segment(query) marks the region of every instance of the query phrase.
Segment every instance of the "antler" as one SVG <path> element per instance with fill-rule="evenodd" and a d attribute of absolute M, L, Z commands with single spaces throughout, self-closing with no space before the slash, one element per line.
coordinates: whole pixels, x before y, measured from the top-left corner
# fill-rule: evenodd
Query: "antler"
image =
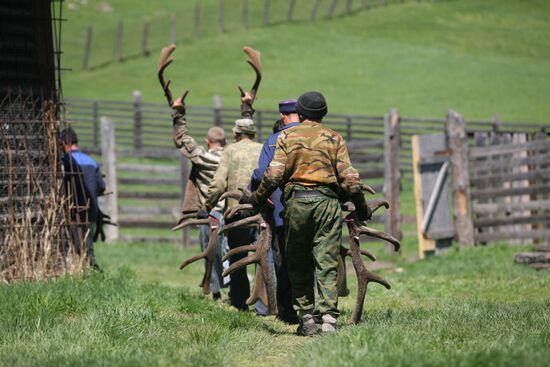
<path fill-rule="evenodd" d="M 269 251 L 272 239 L 270 222 L 263 217 L 269 218 L 269 213 L 265 212 L 224 225 L 219 232 L 224 233 L 229 230 L 240 227 L 259 226 L 259 234 L 256 245 L 241 246 L 231 250 L 222 258 L 225 260 L 239 253 L 252 251 L 254 252 L 232 264 L 221 275 L 226 276 L 241 268 L 254 263 L 257 265 L 254 288 L 250 296 L 245 302 L 250 305 L 259 300 L 268 305 L 268 314 L 277 314 L 275 282 L 269 264 Z M 240 205 L 229 212 L 234 214 L 240 209 L 250 207 L 246 205 Z"/>
<path fill-rule="evenodd" d="M 252 97 L 252 101 L 256 100 L 256 96 L 261 80 L 262 76 L 261 71 L 262 68 L 260 59 L 261 53 L 258 51 L 250 47 L 244 46 L 243 50 L 247 55 L 249 59 L 247 62 L 254 70 L 256 75 L 255 81 L 251 89 L 250 94 Z M 242 87 L 238 86 L 242 97 L 246 94 Z"/>
<path fill-rule="evenodd" d="M 376 257 L 366 250 L 360 249 L 359 239 L 361 235 L 365 235 L 378 238 L 390 242 L 393 246 L 395 251 L 398 251 L 400 247 L 400 242 L 391 236 L 381 231 L 368 227 L 366 224 L 358 222 L 354 212 L 355 208 L 345 204 L 344 210 L 348 210 L 352 212 L 346 216 L 345 221 L 347 225 L 349 233 L 350 245 L 349 249 L 340 249 L 340 254 L 342 261 L 351 254 L 353 264 L 358 280 L 358 290 L 355 307 L 350 322 L 354 324 L 358 323 L 362 315 L 365 296 L 367 291 L 368 283 L 372 282 L 380 284 L 387 289 L 391 288 L 390 284 L 382 277 L 369 271 L 361 259 L 361 255 L 365 255 L 375 262 Z M 389 203 L 385 200 L 379 199 L 368 202 L 367 204 L 372 213 L 382 207 L 389 208 Z M 362 185 L 362 190 L 374 193 L 374 191 L 370 186 Z"/>
<path fill-rule="evenodd" d="M 349 295 L 349 290 L 347 287 L 347 281 L 346 266 L 345 259 L 352 256 L 351 250 L 343 246 L 340 246 L 338 258 L 338 268 L 337 281 L 338 297 L 345 297 Z M 360 249 L 361 255 L 366 256 L 373 261 L 377 261 L 375 255 L 364 249 Z"/>
<path fill-rule="evenodd" d="M 216 248 L 218 240 L 218 227 L 217 222 L 208 218 L 200 219 L 196 219 L 196 213 L 186 213 L 180 220 L 176 226 L 172 229 L 173 231 L 193 225 L 202 225 L 209 224 L 211 229 L 209 241 L 206 248 L 200 253 L 182 262 L 179 268 L 181 270 L 185 268 L 188 265 L 200 259 L 206 259 L 205 271 L 203 277 L 199 286 L 201 287 L 204 294 L 210 294 L 210 285 L 211 275 L 215 258 Z"/>
<path fill-rule="evenodd" d="M 157 72 L 158 78 L 170 108 L 172 108 L 174 101 L 171 92 L 169 88 L 171 80 L 165 81 L 164 76 L 164 72 L 166 69 L 174 60 L 171 56 L 172 52 L 176 49 L 176 44 L 172 44 L 163 48 L 161 51 L 159 59 L 157 68 Z M 187 89 L 183 94 L 181 98 L 183 104 L 185 99 L 189 92 Z"/>

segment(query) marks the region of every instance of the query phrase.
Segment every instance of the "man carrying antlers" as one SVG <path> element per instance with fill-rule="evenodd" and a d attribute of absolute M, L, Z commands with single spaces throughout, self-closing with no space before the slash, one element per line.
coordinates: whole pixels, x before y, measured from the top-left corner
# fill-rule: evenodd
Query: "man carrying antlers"
<path fill-rule="evenodd" d="M 319 333 L 319 323 L 323 332 L 331 332 L 335 330 L 336 320 L 339 315 L 337 307 L 337 277 L 338 257 L 341 240 L 342 221 L 339 198 L 346 198 L 354 203 L 358 220 L 363 221 L 368 219 L 371 213 L 363 196 L 359 174 L 351 165 L 346 145 L 340 134 L 324 126 L 321 122 L 327 111 L 327 106 L 324 96 L 317 92 L 308 92 L 299 97 L 296 108 L 301 124 L 283 131 L 278 138 L 274 157 L 266 171 L 257 191 L 250 196 L 241 198 L 242 203 L 252 204 L 251 214 L 255 214 L 264 204 L 277 187 L 284 187 L 285 210 L 284 215 L 286 252 L 288 269 L 295 309 L 300 319 L 300 325 L 297 331 L 299 335 L 314 336 Z M 317 301 L 314 292 L 315 273 L 318 294 Z"/>
<path fill-rule="evenodd" d="M 220 127 L 213 127 L 208 130 L 205 140 L 207 149 L 197 144 L 194 138 L 190 136 L 185 115 L 186 109 L 181 97 L 174 101 L 173 107 L 174 142 L 179 151 L 193 163 L 185 195 L 182 212 L 185 213 L 198 211 L 205 205 L 209 185 L 212 180 L 220 162 L 220 157 L 226 142 L 225 131 Z M 223 243 L 225 236 L 220 236 L 210 280 L 210 289 L 215 300 L 221 298 L 220 288 L 223 284 L 223 265 L 221 260 Z M 210 225 L 199 225 L 199 236 L 201 248 L 204 252 L 208 244 L 210 233 Z M 212 220 L 222 220 L 222 213 L 225 202 L 221 201 L 212 208 Z"/>

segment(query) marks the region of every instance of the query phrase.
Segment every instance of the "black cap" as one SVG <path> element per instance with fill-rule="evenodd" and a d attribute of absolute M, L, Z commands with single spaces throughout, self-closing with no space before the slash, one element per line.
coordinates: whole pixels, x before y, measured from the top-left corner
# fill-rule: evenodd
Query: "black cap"
<path fill-rule="evenodd" d="M 311 92 L 307 92 L 301 95 L 298 99 L 296 106 L 296 112 L 301 115 L 307 119 L 315 120 L 316 121 L 320 120 L 327 114 L 328 110 L 325 98 L 322 94 L 318 92 L 313 91 Z"/>
<path fill-rule="evenodd" d="M 68 145 L 77 144 L 78 142 L 78 137 L 76 133 L 73 128 L 69 126 L 62 130 L 60 134 L 60 138 L 62 142 Z"/>

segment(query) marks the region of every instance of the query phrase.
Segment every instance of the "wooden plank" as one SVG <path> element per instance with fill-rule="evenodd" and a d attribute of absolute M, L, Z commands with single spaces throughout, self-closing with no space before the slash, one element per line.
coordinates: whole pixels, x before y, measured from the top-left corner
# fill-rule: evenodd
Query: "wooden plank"
<path fill-rule="evenodd" d="M 168 207 L 154 206 L 150 207 L 144 206 L 136 206 L 124 205 L 119 207 L 119 215 L 145 215 L 149 216 L 168 215 L 172 216 L 177 217 L 181 214 L 181 207 Z"/>
<path fill-rule="evenodd" d="M 519 144 L 510 144 L 494 145 L 483 147 L 476 147 L 470 148 L 469 155 L 470 159 L 474 158 L 491 156 L 496 155 L 500 155 L 513 153 L 530 150 L 535 151 L 550 149 L 550 140 L 536 140 L 531 142 Z"/>
<path fill-rule="evenodd" d="M 550 253 L 544 252 L 519 252 L 521 253 L 516 253 L 514 257 L 514 262 L 519 263 L 525 264 L 538 263 L 550 263 Z"/>
<path fill-rule="evenodd" d="M 180 199 L 180 193 L 174 192 L 176 193 L 168 192 L 136 192 L 120 191 L 119 194 L 119 198 L 132 199 L 161 199 L 159 200 L 166 199 Z"/>
<path fill-rule="evenodd" d="M 384 136 L 384 164 L 385 168 L 384 177 L 384 194 L 390 205 L 386 212 L 385 232 L 400 240 L 402 237 L 400 221 L 400 202 L 401 180 L 401 174 L 399 165 L 400 143 L 401 138 L 400 131 L 400 120 L 398 110 L 392 109 L 386 114 Z M 389 245 L 385 245 L 386 252 L 394 254 L 393 247 Z"/>
<path fill-rule="evenodd" d="M 498 203 L 473 203 L 473 213 L 477 215 L 482 214 L 510 213 L 517 211 L 534 210 L 550 210 L 550 200 L 541 200 L 539 201 L 533 201 L 517 203 L 508 203 L 504 202 Z"/>
<path fill-rule="evenodd" d="M 449 142 L 447 147 L 451 150 L 450 160 L 452 168 L 452 183 L 454 200 L 455 216 L 455 228 L 460 246 L 474 245 L 474 235 L 471 211 L 470 192 L 470 175 L 468 158 L 468 145 L 465 127 L 465 123 L 463 117 L 454 111 L 449 110 L 446 121 L 446 129 Z"/>
<path fill-rule="evenodd" d="M 102 168 L 105 174 L 106 188 L 106 192 L 112 192 L 112 194 L 104 197 L 104 202 L 103 209 L 106 214 L 110 216 L 113 223 L 117 223 L 118 219 L 118 196 L 117 177 L 115 143 L 114 124 L 108 117 L 101 117 L 101 130 L 102 142 L 101 146 Z M 119 227 L 108 225 L 104 226 L 105 238 L 105 242 L 117 241 L 119 234 Z"/>
<path fill-rule="evenodd" d="M 471 173 L 478 174 L 484 171 L 491 172 L 501 169 L 508 170 L 511 166 L 528 165 L 537 165 L 550 164 L 550 155 L 545 154 L 541 155 L 532 156 L 524 158 L 518 158 L 495 160 L 488 162 L 482 162 L 470 161 L 469 165 L 471 166 Z"/>
<path fill-rule="evenodd" d="M 181 154 L 175 149 L 169 148 L 171 149 L 149 149 L 145 150 L 137 151 L 133 149 L 121 149 L 117 150 L 117 156 L 122 157 L 128 157 L 151 158 L 178 158 Z"/>
<path fill-rule="evenodd" d="M 550 239 L 550 230 L 537 230 L 535 231 L 531 230 L 529 231 L 517 232 L 513 233 L 507 232 L 481 233 L 475 235 L 476 243 L 485 242 L 491 242 L 507 240 L 514 239 Z"/>
<path fill-rule="evenodd" d="M 169 179 L 161 177 L 150 177 L 148 178 L 119 178 L 118 181 L 119 184 L 130 185 L 164 185 L 179 186 L 181 180 L 177 179 Z"/>
<path fill-rule="evenodd" d="M 538 244 L 534 246 L 534 250 L 540 252 L 550 252 L 550 244 Z"/>
<path fill-rule="evenodd" d="M 538 185 L 536 186 L 521 187 L 507 188 L 498 188 L 482 189 L 474 191 L 470 194 L 472 199 L 485 199 L 492 198 L 500 196 L 507 196 L 530 195 L 536 195 L 541 194 L 550 193 L 550 185 Z"/>
<path fill-rule="evenodd" d="M 477 186 L 478 184 L 489 185 L 495 185 L 506 182 L 525 180 L 550 180 L 550 170 L 536 169 L 538 170 L 532 171 L 523 172 L 508 174 L 501 173 L 493 174 L 474 175 L 469 179 L 473 186 Z"/>
<path fill-rule="evenodd" d="M 117 169 L 122 171 L 135 172 L 144 172 L 154 174 L 168 174 L 176 176 L 179 174 L 179 170 L 177 166 L 166 166 L 156 165 L 134 164 L 125 164 L 119 163 L 117 165 Z"/>
<path fill-rule="evenodd" d="M 176 237 L 170 237 L 148 236 L 139 236 L 129 235 L 125 235 L 120 237 L 120 241 L 124 242 L 135 243 L 142 243 L 161 244 L 176 243 L 180 242 L 180 239 Z"/>
<path fill-rule="evenodd" d="M 490 218 L 474 219 L 474 227 L 478 228 L 482 227 L 503 226 L 521 224 L 528 224 L 545 223 L 550 221 L 550 213 L 545 215 L 532 215 L 524 217 L 513 216 L 500 218 Z M 524 230 L 530 230 L 528 229 L 521 229 Z"/>
<path fill-rule="evenodd" d="M 149 220 L 143 220 L 139 221 L 134 219 L 130 220 L 126 220 L 121 218 L 118 222 L 121 228 L 157 228 L 170 229 L 174 227 L 176 223 L 170 222 L 157 222 Z"/>
<path fill-rule="evenodd" d="M 416 216 L 417 234 L 419 246 L 419 258 L 425 258 L 428 251 L 435 251 L 436 247 L 436 242 L 433 240 L 425 238 L 421 230 L 422 224 L 422 219 L 424 215 L 422 191 L 422 182 L 419 168 L 420 158 L 420 147 L 419 136 L 416 135 L 411 138 L 412 152 L 413 177 L 414 185 Z"/>

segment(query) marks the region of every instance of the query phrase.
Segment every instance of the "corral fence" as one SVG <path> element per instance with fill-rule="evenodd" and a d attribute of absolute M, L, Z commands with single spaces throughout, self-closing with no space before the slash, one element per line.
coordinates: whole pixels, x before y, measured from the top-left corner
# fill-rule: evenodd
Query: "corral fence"
<path fill-rule="evenodd" d="M 81 69 L 101 68 L 113 63 L 120 63 L 124 60 L 150 56 L 152 50 L 159 49 L 169 43 L 182 43 L 203 37 L 288 23 L 297 22 L 301 23 L 352 15 L 358 12 L 408 1 L 406 0 L 264 0 L 214 0 L 210 1 L 186 1 L 178 6 L 179 12 L 170 14 L 165 13 L 142 22 L 137 22 L 130 19 L 120 19 L 110 27 L 95 27 L 91 24 L 86 28 L 82 27 L 79 39 L 83 43 L 67 48 L 67 52 L 76 54 L 70 55 L 72 60 L 82 60 Z M 97 8 L 106 12 L 113 11 L 108 4 L 104 3 Z M 71 10 L 77 10 L 83 4 L 70 3 Z M 72 65 L 73 70 L 81 66 Z"/>
<path fill-rule="evenodd" d="M 113 121 L 113 137 L 116 142 L 116 155 L 125 162 L 117 163 L 115 168 L 118 172 L 120 221 L 122 227 L 155 228 L 170 228 L 178 217 L 183 186 L 188 176 L 187 160 L 181 157 L 174 147 L 172 136 L 171 110 L 164 104 L 143 102 L 141 92 L 135 91 L 132 101 L 113 101 L 66 98 L 66 118 L 73 121 L 79 135 L 80 145 L 88 152 L 101 154 L 102 142 L 100 123 L 102 115 Z M 397 237 L 401 236 L 400 223 L 405 218 L 400 214 L 399 199 L 402 177 L 409 177 L 412 171 L 411 136 L 419 134 L 440 133 L 445 131 L 446 119 L 403 117 L 396 110 L 391 110 L 384 116 L 374 116 L 354 114 L 330 114 L 324 119 L 325 123 L 344 137 L 348 143 L 352 162 L 369 184 L 384 195 L 391 203 L 391 211 L 375 219 L 380 222 L 385 222 L 387 232 Z M 240 114 L 240 109 L 223 107 L 219 97 L 214 97 L 213 107 L 188 106 L 187 111 L 190 134 L 200 140 L 211 126 L 220 126 L 229 131 Z M 527 131 L 534 132 L 544 131 L 549 125 L 499 122 L 496 118 L 490 121 L 468 121 L 464 132 L 472 139 L 476 134 L 491 133 L 513 134 Z M 279 117 L 278 111 L 258 109 L 254 117 L 258 132 L 257 140 L 261 142 L 271 134 L 273 124 Z M 129 236 L 129 240 L 140 240 Z M 182 238 L 171 236 L 173 240 Z M 413 217 L 404 220 L 414 221 Z"/>
<path fill-rule="evenodd" d="M 488 132 L 478 131 L 469 135 L 463 116 L 450 110 L 447 117 L 445 134 L 426 135 L 413 137 L 413 152 L 415 164 L 415 190 L 417 213 L 418 232 L 420 256 L 435 252 L 449 239 L 456 238 L 460 245 L 484 244 L 492 242 L 505 241 L 509 243 L 546 243 L 550 241 L 550 140 L 544 129 L 537 131 L 504 131 L 496 130 Z M 437 230 L 446 229 L 443 235 L 431 233 L 427 224 L 437 211 Z M 453 199 L 448 201 L 446 193 L 448 167 L 452 173 L 450 181 Z M 454 216 L 450 217 L 450 201 L 454 204 Z"/>

